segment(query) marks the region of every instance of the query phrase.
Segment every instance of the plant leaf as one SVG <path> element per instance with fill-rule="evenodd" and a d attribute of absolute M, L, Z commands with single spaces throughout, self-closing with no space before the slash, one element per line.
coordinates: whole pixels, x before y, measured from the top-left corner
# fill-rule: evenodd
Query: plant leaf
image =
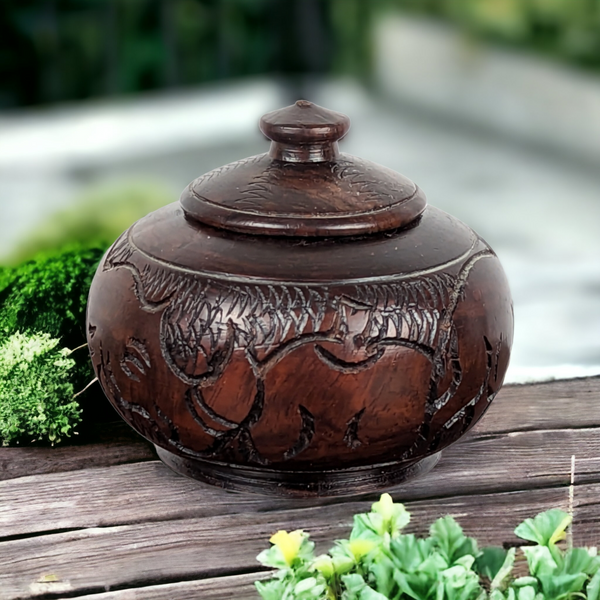
<path fill-rule="evenodd" d="M 549 548 L 545 546 L 524 546 L 522 549 L 526 557 L 531 575 L 538 578 L 542 575 L 550 575 L 555 573 L 558 568 L 556 563 L 550 552 Z"/>
<path fill-rule="evenodd" d="M 289 566 L 284 556 L 281 551 L 276 545 L 271 548 L 264 550 L 257 556 L 257 559 L 262 565 L 278 569 L 287 569 Z"/>
<path fill-rule="evenodd" d="M 497 589 L 491 590 L 489 598 L 492 600 L 516 600 L 516 597 L 514 589 L 510 588 L 504 593 Z"/>
<path fill-rule="evenodd" d="M 284 596 L 286 586 L 285 583 L 279 580 L 274 579 L 265 582 L 255 581 L 255 586 L 258 592 L 263 599 L 264 600 L 281 600 Z"/>
<path fill-rule="evenodd" d="M 424 574 L 416 574 L 408 575 L 396 569 L 393 572 L 393 577 L 403 594 L 415 600 L 426 600 L 430 597 L 431 591 L 436 585 L 436 579 L 432 579 Z"/>
<path fill-rule="evenodd" d="M 430 528 L 430 534 L 441 553 L 451 566 L 459 557 L 469 554 L 475 557 L 479 554 L 476 541 L 465 536 L 461 527 L 451 516 L 446 516 L 435 521 Z"/>
<path fill-rule="evenodd" d="M 564 555 L 561 573 L 574 574 L 584 573 L 590 576 L 594 575 L 598 571 L 599 565 L 599 560 L 597 556 L 591 555 L 587 549 L 583 548 L 570 548 Z"/>
<path fill-rule="evenodd" d="M 362 538 L 374 535 L 381 537 L 386 531 L 386 525 L 384 519 L 380 514 L 374 513 L 363 513 L 354 516 L 354 526 L 350 535 L 350 540 Z"/>
<path fill-rule="evenodd" d="M 391 560 L 387 556 L 382 556 L 378 561 L 370 566 L 370 572 L 374 579 L 375 588 L 379 592 L 388 597 L 392 597 L 396 598 L 399 595 L 395 592 L 398 590 L 398 585 L 393 576 L 396 570 Z"/>
<path fill-rule="evenodd" d="M 298 582 L 294 587 L 293 593 L 296 600 L 316 600 L 321 599 L 325 590 L 325 585 L 319 583 L 315 577 L 309 577 Z"/>
<path fill-rule="evenodd" d="M 535 600 L 536 592 L 535 588 L 532 586 L 525 586 L 518 589 L 517 596 L 517 600 Z"/>
<path fill-rule="evenodd" d="M 406 526 L 410 521 L 410 514 L 401 503 L 394 503 L 391 496 L 386 493 L 381 495 L 380 500 L 372 505 L 372 513 L 379 514 L 383 519 L 385 529 L 392 537 L 396 537 L 402 528 Z"/>
<path fill-rule="evenodd" d="M 481 551 L 475 562 L 475 570 L 481 575 L 492 581 L 500 569 L 503 565 L 507 555 L 507 551 L 500 547 L 484 547 Z"/>
<path fill-rule="evenodd" d="M 390 600 L 387 597 L 368 586 L 361 575 L 357 574 L 342 575 L 342 580 L 348 592 L 347 598 L 350 600 Z"/>
<path fill-rule="evenodd" d="M 587 600 L 600 600 L 600 571 L 597 571 L 593 577 L 588 584 L 586 590 Z"/>
<path fill-rule="evenodd" d="M 332 558 L 328 555 L 320 555 L 314 559 L 310 568 L 319 572 L 328 580 L 332 578 L 336 571 L 334 563 Z"/>
<path fill-rule="evenodd" d="M 541 513 L 532 519 L 527 519 L 520 524 L 514 531 L 516 535 L 522 539 L 534 542 L 542 546 L 549 546 L 555 544 L 566 536 L 565 531 L 572 521 L 572 517 L 562 510 L 557 509 L 554 509 Z"/>
<path fill-rule="evenodd" d="M 587 579 L 587 575 L 583 573 L 578 574 L 542 574 L 538 576 L 544 596 L 551 599 L 559 599 L 581 591 Z"/>
<path fill-rule="evenodd" d="M 491 589 L 499 589 L 504 590 L 507 588 L 509 580 L 511 576 L 514 565 L 516 549 L 512 547 L 506 554 L 504 562 L 490 583 Z"/>
<path fill-rule="evenodd" d="M 447 600 L 468 600 L 476 598 L 480 594 L 481 588 L 479 583 L 479 579 L 476 573 L 459 565 L 456 565 L 440 573 L 440 579 L 443 584 L 444 592 L 443 597 Z"/>
<path fill-rule="evenodd" d="M 525 576 L 515 579 L 511 584 L 512 587 L 517 588 L 526 586 L 530 586 L 537 587 L 538 583 L 537 578 L 530 576 Z"/>
<path fill-rule="evenodd" d="M 428 540 L 418 539 L 412 534 L 405 534 L 391 540 L 389 553 L 396 567 L 410 573 L 415 572 L 431 553 L 433 548 L 433 540 L 429 539 Z M 447 568 L 447 562 L 443 568 Z"/>

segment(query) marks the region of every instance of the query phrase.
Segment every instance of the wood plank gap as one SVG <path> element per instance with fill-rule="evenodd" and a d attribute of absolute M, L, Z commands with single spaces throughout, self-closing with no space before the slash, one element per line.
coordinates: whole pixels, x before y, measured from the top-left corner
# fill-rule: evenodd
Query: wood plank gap
<path fill-rule="evenodd" d="M 253 583 L 258 580 L 271 578 L 270 572 L 252 572 L 252 573 L 215 578 L 197 579 L 140 588 L 132 588 L 81 596 L 72 596 L 81 600 L 221 600 L 256 600 L 258 596 Z"/>
<path fill-rule="evenodd" d="M 256 568 L 219 569 L 203 578 L 197 574 L 181 575 L 177 577 L 167 577 L 161 576 L 154 578 L 142 578 L 128 582 L 122 585 L 111 586 L 110 592 L 129 592 L 141 589 L 180 583 L 209 581 L 216 582 L 231 577 L 249 575 L 257 579 L 265 578 L 275 571 L 257 564 Z M 88 598 L 94 598 L 107 592 L 106 587 L 99 586 L 69 591 L 52 591 L 49 585 L 49 591 L 34 595 L 36 600 L 61 600 L 71 598 L 80 598 L 84 596 Z"/>
<path fill-rule="evenodd" d="M 76 527 L 69 528 L 64 528 L 49 530 L 45 530 L 27 533 L 4 536 L 0 536 L 0 544 L 4 542 L 8 542 L 33 538 L 43 537 L 49 535 L 54 535 L 58 534 L 71 532 L 75 531 L 79 531 L 86 528 Z"/>
<path fill-rule="evenodd" d="M 485 439 L 494 439 L 499 437 L 510 436 L 532 433 L 549 433 L 569 431 L 575 431 L 579 432 L 588 430 L 593 432 L 600 429 L 600 425 L 592 425 L 586 424 L 581 426 L 571 425 L 563 427 L 539 428 L 531 426 L 516 429 L 496 430 L 489 432 L 484 432 L 479 433 L 476 428 L 474 429 L 458 443 L 462 444 Z"/>

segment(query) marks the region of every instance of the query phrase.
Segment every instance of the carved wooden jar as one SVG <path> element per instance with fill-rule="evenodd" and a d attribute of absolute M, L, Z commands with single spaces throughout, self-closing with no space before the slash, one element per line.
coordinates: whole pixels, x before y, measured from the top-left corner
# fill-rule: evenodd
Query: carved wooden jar
<path fill-rule="evenodd" d="M 270 151 L 211 171 L 192 182 L 177 203 L 165 207 L 138 221 L 114 243 L 101 262 L 91 288 L 88 309 L 88 338 L 94 367 L 106 395 L 125 420 L 156 446 L 160 458 L 176 471 L 227 488 L 296 496 L 348 494 L 385 487 L 433 467 L 442 449 L 460 438 L 483 414 L 501 386 L 509 358 L 513 326 L 511 297 L 502 267 L 492 249 L 466 225 L 428 205 L 420 188 L 400 174 L 362 159 L 339 153 L 337 142 L 349 129 L 349 118 L 302 100 L 293 106 L 264 115 L 259 126 L 272 141 Z"/>

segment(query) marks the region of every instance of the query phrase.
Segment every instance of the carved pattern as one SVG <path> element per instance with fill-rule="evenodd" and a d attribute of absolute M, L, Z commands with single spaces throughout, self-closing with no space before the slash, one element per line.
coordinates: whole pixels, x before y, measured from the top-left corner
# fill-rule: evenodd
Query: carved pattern
<path fill-rule="evenodd" d="M 253 164 L 265 159 L 267 155 L 263 154 L 256 155 L 227 164 L 214 169 L 199 177 L 190 184 L 190 189 L 210 181 L 213 179 L 221 176 L 228 172 L 233 171 L 241 167 L 249 164 Z"/>
<path fill-rule="evenodd" d="M 143 375 L 146 375 L 145 367 L 151 368 L 150 358 L 145 344 L 141 341 L 130 337 L 126 345 L 126 351 L 121 359 L 119 363 L 123 372 L 131 379 L 137 382 L 141 381 L 138 376 L 132 369 L 132 366 Z"/>
<path fill-rule="evenodd" d="M 332 369 L 345 373 L 354 373 L 373 367 L 390 346 L 403 346 L 422 354 L 431 364 L 431 375 L 422 424 L 416 432 L 414 444 L 402 455 L 404 459 L 435 450 L 457 426 L 467 429 L 473 420 L 476 406 L 482 401 L 490 402 L 493 396 L 490 378 L 497 380 L 501 342 L 493 350 L 488 339 L 484 338 L 487 364 L 484 379 L 479 392 L 432 435 L 432 420 L 453 398 L 461 386 L 463 375 L 458 349 L 458 334 L 453 318 L 471 271 L 478 261 L 494 254 L 489 250 L 482 250 L 470 256 L 455 275 L 442 272 L 431 273 L 399 282 L 357 285 L 331 289 L 271 284 L 226 283 L 142 261 L 141 267 L 126 236 L 121 236 L 107 255 L 103 269 L 126 268 L 132 273 L 135 294 L 144 310 L 154 313 L 162 310 L 160 340 L 162 356 L 173 373 L 188 386 L 184 403 L 196 424 L 214 440 L 205 452 L 191 452 L 170 438 L 169 443 L 188 456 L 228 458 L 236 451 L 250 462 L 263 465 L 270 462 L 257 451 L 251 431 L 261 418 L 265 402 L 265 379 L 268 372 L 288 354 L 307 344 L 312 345 L 318 358 Z M 256 378 L 256 393 L 248 414 L 239 422 L 232 421 L 214 411 L 204 399 L 202 390 L 218 381 L 237 349 L 244 352 Z M 150 365 L 147 352 L 139 340 L 130 339 L 119 365 L 126 375 L 136 382 Z M 309 446 L 315 432 L 315 418 L 305 407 L 299 406 L 300 428 L 297 440 L 280 458 L 285 461 L 296 457 Z M 362 444 L 358 432 L 364 408 L 347 423 L 343 441 L 354 450 Z M 110 394 L 120 393 L 105 366 L 100 365 Z M 116 400 L 122 409 L 145 416 L 133 406 L 127 406 L 121 398 Z M 159 414 L 163 424 L 172 432 L 174 426 Z M 349 361 L 335 353 L 339 348 L 343 357 L 350 353 L 356 360 Z M 443 389 L 439 389 L 449 372 L 449 384 Z M 351 335 L 358 322 L 361 326 L 359 333 Z"/>
<path fill-rule="evenodd" d="M 315 181 L 319 181 L 310 192 L 312 197 L 327 195 L 331 185 L 343 187 L 353 195 L 359 194 L 366 211 L 389 204 L 408 200 L 416 193 L 416 189 L 407 181 L 399 180 L 397 174 L 390 173 L 390 177 L 385 177 L 385 170 L 378 166 L 376 176 L 368 176 L 374 165 L 361 159 L 342 155 L 332 162 L 329 170 L 317 169 L 312 174 Z M 307 176 L 296 178 L 299 167 L 297 164 L 283 161 L 274 161 L 266 154 L 261 154 L 217 168 L 200 177 L 190 184 L 189 193 L 201 201 L 212 200 L 210 189 L 204 189 L 212 180 L 225 174 L 254 163 L 264 162 L 263 168 L 248 180 L 237 192 L 237 196 L 227 202 L 237 210 L 260 213 L 282 187 L 289 187 L 293 189 L 295 184 L 301 183 L 305 186 Z M 302 169 L 307 170 L 304 163 Z"/>
<path fill-rule="evenodd" d="M 193 418 L 204 431 L 213 437 L 214 443 L 204 452 L 196 453 L 196 457 L 211 457 L 224 455 L 234 442 L 238 442 L 238 449 L 245 459 L 256 464 L 265 464 L 269 462 L 259 454 L 254 444 L 251 433 L 251 429 L 260 419 L 264 407 L 265 395 L 264 381 L 257 379 L 257 387 L 253 403 L 245 418 L 238 424 L 219 415 L 205 403 L 200 387 L 191 388 L 186 392 L 185 399 L 186 405 Z M 208 426 L 198 412 L 197 406 L 226 429 L 220 430 Z"/>
<path fill-rule="evenodd" d="M 346 425 L 346 430 L 343 439 L 347 446 L 352 449 L 356 449 L 362 445 L 362 441 L 358 438 L 358 430 L 361 419 L 366 409 L 363 408 L 355 414 L 348 422 Z"/>
<path fill-rule="evenodd" d="M 139 431 L 143 431 L 145 435 L 155 443 L 164 446 L 172 446 L 176 448 L 180 448 L 178 429 L 170 419 L 160 409 L 157 405 L 153 403 L 154 418 L 150 411 L 141 405 L 129 401 L 124 398 L 113 369 L 113 361 L 110 352 L 103 349 L 101 341 L 98 347 L 98 352 L 93 352 L 92 356 L 100 384 L 105 391 L 114 401 L 118 409 L 131 425 Z"/>
<path fill-rule="evenodd" d="M 377 165 L 377 176 L 372 178 L 368 178 L 369 171 L 371 170 L 368 162 L 357 158 L 351 160 L 340 158 L 332 164 L 331 171 L 335 177 L 344 182 L 351 189 L 354 194 L 359 193 L 363 202 L 370 202 L 377 203 L 381 201 L 382 196 L 385 197 L 393 196 L 397 201 L 404 199 L 409 199 L 406 195 L 407 191 L 407 186 L 399 185 L 396 175 L 386 178 L 385 182 L 382 181 L 382 168 Z"/>
<path fill-rule="evenodd" d="M 310 445 L 315 432 L 315 423 L 314 418 L 310 411 L 300 404 L 298 409 L 301 419 L 301 427 L 300 434 L 296 443 L 288 450 L 283 455 L 284 460 L 289 460 L 298 455 Z"/>

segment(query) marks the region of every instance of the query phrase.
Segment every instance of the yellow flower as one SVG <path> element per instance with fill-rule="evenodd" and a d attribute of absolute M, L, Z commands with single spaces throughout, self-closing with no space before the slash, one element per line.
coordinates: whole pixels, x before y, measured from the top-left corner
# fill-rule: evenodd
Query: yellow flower
<path fill-rule="evenodd" d="M 291 565 L 293 561 L 297 556 L 304 538 L 304 534 L 302 530 L 293 531 L 289 533 L 283 530 L 280 530 L 270 538 L 270 542 L 279 548 L 287 564 Z"/>
<path fill-rule="evenodd" d="M 356 539 L 349 542 L 348 546 L 353 555 L 356 562 L 360 561 L 362 558 L 377 546 L 377 544 L 375 541 L 366 539 Z"/>

